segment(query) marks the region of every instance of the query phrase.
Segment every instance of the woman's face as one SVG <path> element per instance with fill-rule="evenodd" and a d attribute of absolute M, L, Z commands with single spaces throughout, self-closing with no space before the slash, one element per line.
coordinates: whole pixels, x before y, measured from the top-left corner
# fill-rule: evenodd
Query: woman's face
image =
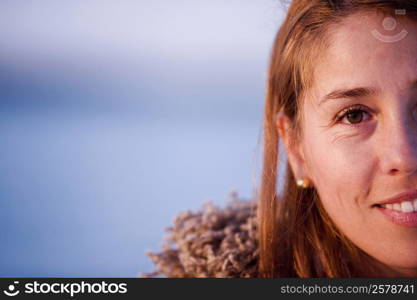
<path fill-rule="evenodd" d="M 388 19 L 380 13 L 364 15 L 352 15 L 331 33 L 331 45 L 316 66 L 313 86 L 304 100 L 302 110 L 303 116 L 301 150 L 304 160 L 303 166 L 306 177 L 310 178 L 316 188 L 326 210 L 339 229 L 355 244 L 383 265 L 387 276 L 417 276 L 417 201 L 414 202 L 415 212 L 411 203 L 417 198 L 417 24 L 405 19 Z M 382 208 L 377 205 L 405 192 L 406 198 L 392 199 L 395 203 Z"/>

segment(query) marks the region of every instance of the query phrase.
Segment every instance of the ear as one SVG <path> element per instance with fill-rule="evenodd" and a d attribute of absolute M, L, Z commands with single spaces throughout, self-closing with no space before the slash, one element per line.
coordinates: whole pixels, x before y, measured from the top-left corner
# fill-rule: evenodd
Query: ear
<path fill-rule="evenodd" d="M 278 131 L 280 137 L 285 147 L 289 163 L 294 175 L 296 180 L 301 179 L 308 177 L 306 173 L 305 155 L 300 143 L 297 139 L 290 119 L 282 113 L 279 113 L 276 118 L 276 124 Z"/>

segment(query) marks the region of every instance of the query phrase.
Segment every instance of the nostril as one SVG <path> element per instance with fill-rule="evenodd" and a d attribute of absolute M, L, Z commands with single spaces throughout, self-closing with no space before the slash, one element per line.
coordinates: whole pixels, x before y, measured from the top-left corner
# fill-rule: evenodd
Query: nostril
<path fill-rule="evenodd" d="M 396 175 L 394 174 L 398 173 L 398 169 L 391 169 L 389 173 L 391 175 Z"/>

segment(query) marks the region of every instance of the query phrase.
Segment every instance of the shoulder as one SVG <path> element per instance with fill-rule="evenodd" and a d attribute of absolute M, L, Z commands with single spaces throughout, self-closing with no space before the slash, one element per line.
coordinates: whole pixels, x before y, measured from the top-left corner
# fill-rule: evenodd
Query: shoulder
<path fill-rule="evenodd" d="M 204 205 L 202 209 L 196 212 L 183 212 L 176 217 L 172 226 L 167 229 L 168 233 L 161 251 L 157 253 L 147 253 L 156 267 L 155 273 L 144 275 L 148 277 L 160 276 L 185 278 L 194 277 L 257 277 L 258 252 L 256 214 L 256 201 L 239 199 L 236 193 L 231 193 L 228 205 L 222 208 L 213 205 L 209 203 Z"/>

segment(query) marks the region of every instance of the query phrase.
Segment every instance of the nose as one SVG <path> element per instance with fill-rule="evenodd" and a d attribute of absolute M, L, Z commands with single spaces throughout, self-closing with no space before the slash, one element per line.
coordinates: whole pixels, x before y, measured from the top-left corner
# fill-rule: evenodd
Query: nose
<path fill-rule="evenodd" d="M 400 174 L 409 175 L 416 173 L 417 175 L 417 134 L 416 121 L 410 122 L 406 122 L 405 118 L 402 120 L 397 118 L 397 119 L 389 124 L 386 124 L 384 138 L 385 142 L 381 146 L 385 149 L 381 149 L 383 154 L 380 160 L 381 167 L 384 173 L 390 175 Z"/>

